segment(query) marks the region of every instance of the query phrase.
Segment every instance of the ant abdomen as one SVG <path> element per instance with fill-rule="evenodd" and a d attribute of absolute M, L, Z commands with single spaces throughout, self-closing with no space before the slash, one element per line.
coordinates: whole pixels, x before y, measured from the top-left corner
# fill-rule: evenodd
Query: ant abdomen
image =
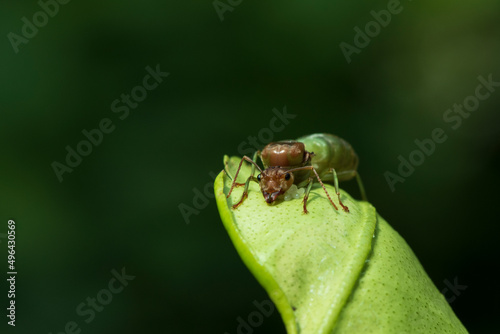
<path fill-rule="evenodd" d="M 359 161 L 358 157 L 351 145 L 343 139 L 335 135 L 324 133 L 315 134 L 304 136 L 297 139 L 298 142 L 304 143 L 306 150 L 314 154 L 312 161 L 313 166 L 321 177 L 330 171 L 331 168 L 335 168 L 339 181 L 345 181 L 353 178 L 357 169 Z"/>

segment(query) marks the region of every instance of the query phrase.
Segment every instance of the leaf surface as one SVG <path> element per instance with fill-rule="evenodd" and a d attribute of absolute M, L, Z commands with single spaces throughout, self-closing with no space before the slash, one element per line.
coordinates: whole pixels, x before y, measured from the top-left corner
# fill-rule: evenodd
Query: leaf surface
<path fill-rule="evenodd" d="M 235 188 L 230 197 L 226 199 L 232 180 L 222 171 L 215 181 L 216 200 L 221 218 L 235 247 L 245 264 L 268 293 L 281 314 L 289 334 L 302 333 L 320 334 L 335 333 L 467 333 L 442 295 L 428 277 L 415 256 L 404 240 L 377 214 L 375 208 L 367 202 L 353 200 L 347 193 L 341 191 L 342 202 L 349 207 L 350 213 L 335 210 L 320 187 L 313 187 L 308 202 L 309 215 L 302 212 L 302 200 L 280 201 L 269 205 L 264 200 L 257 183 L 251 181 L 248 197 L 236 210 L 231 207 L 241 199 L 243 187 Z M 238 157 L 226 158 L 228 174 L 234 176 L 240 161 Z M 244 182 L 250 173 L 250 166 L 244 163 L 237 182 Z M 328 191 L 336 202 L 334 187 L 326 185 Z"/>

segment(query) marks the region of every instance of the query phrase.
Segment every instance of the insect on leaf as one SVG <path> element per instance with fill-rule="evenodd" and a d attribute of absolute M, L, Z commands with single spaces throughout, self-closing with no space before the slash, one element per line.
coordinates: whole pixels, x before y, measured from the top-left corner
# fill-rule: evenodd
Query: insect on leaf
<path fill-rule="evenodd" d="M 221 219 L 235 247 L 245 264 L 268 293 L 279 311 L 289 334 L 396 333 L 467 333 L 443 296 L 434 285 L 405 241 L 377 213 L 370 203 L 355 200 L 341 190 L 342 201 L 350 208 L 350 213 L 335 210 L 320 187 L 315 186 L 311 192 L 308 204 L 309 215 L 302 213 L 302 200 L 280 201 L 268 205 L 263 198 L 257 183 L 251 182 L 247 199 L 236 209 L 232 209 L 232 205 L 238 202 L 243 192 L 242 186 L 234 189 L 230 197 L 226 199 L 232 180 L 222 171 L 215 181 L 215 193 Z M 233 177 L 241 159 L 237 157 L 225 158 L 228 173 Z M 244 163 L 237 182 L 244 182 L 250 173 L 250 167 Z M 335 193 L 332 186 L 325 185 L 331 194 Z"/>

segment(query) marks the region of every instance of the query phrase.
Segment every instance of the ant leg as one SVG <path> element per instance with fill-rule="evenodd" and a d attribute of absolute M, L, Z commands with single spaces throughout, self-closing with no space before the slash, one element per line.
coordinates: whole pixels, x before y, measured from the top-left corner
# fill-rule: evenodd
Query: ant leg
<path fill-rule="evenodd" d="M 230 198 L 229 197 L 236 183 L 237 177 L 241 168 L 242 164 L 244 160 L 250 160 L 247 156 L 243 156 L 243 157 L 240 162 L 238 168 L 234 177 L 234 179 L 232 179 L 232 185 L 228 194 L 226 198 Z"/>
<path fill-rule="evenodd" d="M 368 201 L 364 187 L 360 176 L 359 173 L 356 172 L 356 178 L 361 195 L 363 201 Z"/>
<path fill-rule="evenodd" d="M 262 162 L 262 157 L 260 156 L 261 152 L 260 151 L 256 151 L 253 156 L 252 161 L 256 163 L 257 162 L 257 158 L 260 157 Z M 246 182 L 242 183 L 235 182 L 235 187 L 237 187 L 242 186 L 246 184 Z M 256 165 L 252 164 L 251 174 L 249 175 L 253 176 L 255 171 L 255 166 Z M 232 181 L 234 181 L 233 180 L 229 174 L 227 172 L 225 168 L 226 173 Z M 228 161 L 225 161 L 225 162 L 227 168 L 228 162 Z"/>
<path fill-rule="evenodd" d="M 323 183 L 321 179 L 316 171 L 313 166 L 302 166 L 304 167 L 299 167 L 288 170 L 288 172 L 294 172 L 302 170 L 312 170 L 314 173 L 318 181 L 322 187 L 326 194 L 330 202 L 334 207 L 337 211 L 338 209 L 336 205 L 335 205 L 330 196 Z M 349 212 L 347 207 L 342 204 L 342 202 L 340 202 L 340 198 L 339 196 L 339 201 L 344 210 L 344 211 Z"/>
<path fill-rule="evenodd" d="M 247 196 L 248 194 L 249 182 L 252 180 L 258 182 L 258 181 L 253 175 L 256 166 L 260 172 L 262 172 L 261 168 L 257 165 L 255 161 L 251 160 L 249 157 L 245 156 L 241 159 L 231 187 L 229 192 L 226 198 L 228 199 L 237 183 L 236 180 L 241 168 L 242 164 L 244 160 L 248 162 L 252 163 L 252 173 L 247 179 L 245 183 L 245 187 L 244 191 L 240 200 L 237 204 L 233 205 L 233 209 L 237 208 L 243 201 Z M 254 160 L 259 152 L 259 151 L 254 154 Z"/>
<path fill-rule="evenodd" d="M 248 190 L 250 181 L 254 181 L 258 183 L 258 180 L 252 175 L 248 177 L 246 182 L 245 183 L 245 187 L 241 198 L 238 203 L 235 204 L 231 207 L 234 209 L 238 208 L 248 196 Z"/>
<path fill-rule="evenodd" d="M 308 212 L 306 207 L 309 194 L 313 184 L 313 179 L 311 176 L 308 180 L 308 183 L 307 188 L 304 195 L 303 202 L 303 210 L 304 214 L 307 214 Z"/>
<path fill-rule="evenodd" d="M 229 161 L 229 157 L 228 156 L 224 156 L 224 171 L 225 173 L 231 181 L 233 181 L 233 177 L 230 174 L 228 170 Z M 238 182 L 237 185 L 239 184 Z"/>
<path fill-rule="evenodd" d="M 232 176 L 230 174 L 228 170 L 229 163 L 229 159 L 226 155 L 225 157 L 224 162 L 224 171 L 226 175 L 227 175 L 230 180 L 234 182 L 234 180 Z M 237 187 L 245 185 L 245 183 L 241 183 L 236 182 L 235 181 L 234 186 Z"/>
<path fill-rule="evenodd" d="M 236 183 L 236 186 L 245 185 L 244 192 L 243 190 L 242 196 L 239 202 L 234 205 L 233 204 L 233 209 L 235 209 L 241 205 L 243 203 L 244 199 L 248 197 L 248 194 L 249 182 L 252 181 L 259 183 L 257 179 L 254 176 L 255 171 L 255 167 L 259 168 L 259 172 L 260 170 L 262 172 L 258 166 L 256 163 L 257 159 L 260 155 L 260 151 L 256 151 L 253 156 L 251 173 L 250 175 L 247 179 L 245 183 Z"/>
<path fill-rule="evenodd" d="M 345 212 L 349 212 L 349 211 L 348 207 L 343 204 L 341 200 L 340 195 L 338 183 L 338 179 L 336 171 L 334 168 L 330 168 L 329 172 L 330 171 L 331 171 L 333 175 L 334 185 L 336 193 L 338 197 L 339 203 L 342 207 Z"/>
<path fill-rule="evenodd" d="M 238 174 L 240 173 L 241 165 L 243 164 L 243 160 L 245 160 L 249 162 L 255 166 L 252 166 L 252 174 L 250 174 L 250 177 L 253 177 L 254 167 L 257 167 L 262 174 L 262 171 L 258 165 L 251 159 L 245 155 L 241 160 L 235 175 L 234 174 L 233 184 L 231 185 L 231 189 L 229 189 L 229 193 L 227 194 L 226 198 L 230 198 L 229 197 L 233 191 L 233 188 L 239 183 L 235 181 L 238 179 Z M 245 183 L 241 183 L 242 186 Z M 245 187 L 246 190 L 249 187 Z"/>
<path fill-rule="evenodd" d="M 341 178 L 345 180 L 351 179 L 355 177 L 360 191 L 361 197 L 363 201 L 367 201 L 367 197 L 365 191 L 361 178 L 359 174 L 356 170 L 348 170 L 350 171 L 345 171 L 337 173 L 338 178 Z M 327 172 L 328 172 L 332 171 L 331 170 L 330 168 Z"/>
<path fill-rule="evenodd" d="M 259 171 L 262 172 L 262 170 L 258 167 L 257 162 L 257 158 L 260 157 L 262 162 L 261 152 L 260 151 L 256 151 L 253 156 L 252 162 L 253 160 L 251 172 L 250 176 L 253 177 L 255 172 L 255 167 L 259 168 Z"/>

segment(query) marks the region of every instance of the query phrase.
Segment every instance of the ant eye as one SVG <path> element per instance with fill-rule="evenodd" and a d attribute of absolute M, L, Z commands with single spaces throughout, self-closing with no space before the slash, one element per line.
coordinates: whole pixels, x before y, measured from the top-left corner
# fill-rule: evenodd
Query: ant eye
<path fill-rule="evenodd" d="M 285 181 L 286 179 L 288 181 L 289 180 L 291 176 L 290 177 L 290 173 L 286 173 L 285 177 Z"/>
<path fill-rule="evenodd" d="M 260 173 L 257 177 L 257 179 L 260 183 L 261 179 L 261 175 Z"/>

